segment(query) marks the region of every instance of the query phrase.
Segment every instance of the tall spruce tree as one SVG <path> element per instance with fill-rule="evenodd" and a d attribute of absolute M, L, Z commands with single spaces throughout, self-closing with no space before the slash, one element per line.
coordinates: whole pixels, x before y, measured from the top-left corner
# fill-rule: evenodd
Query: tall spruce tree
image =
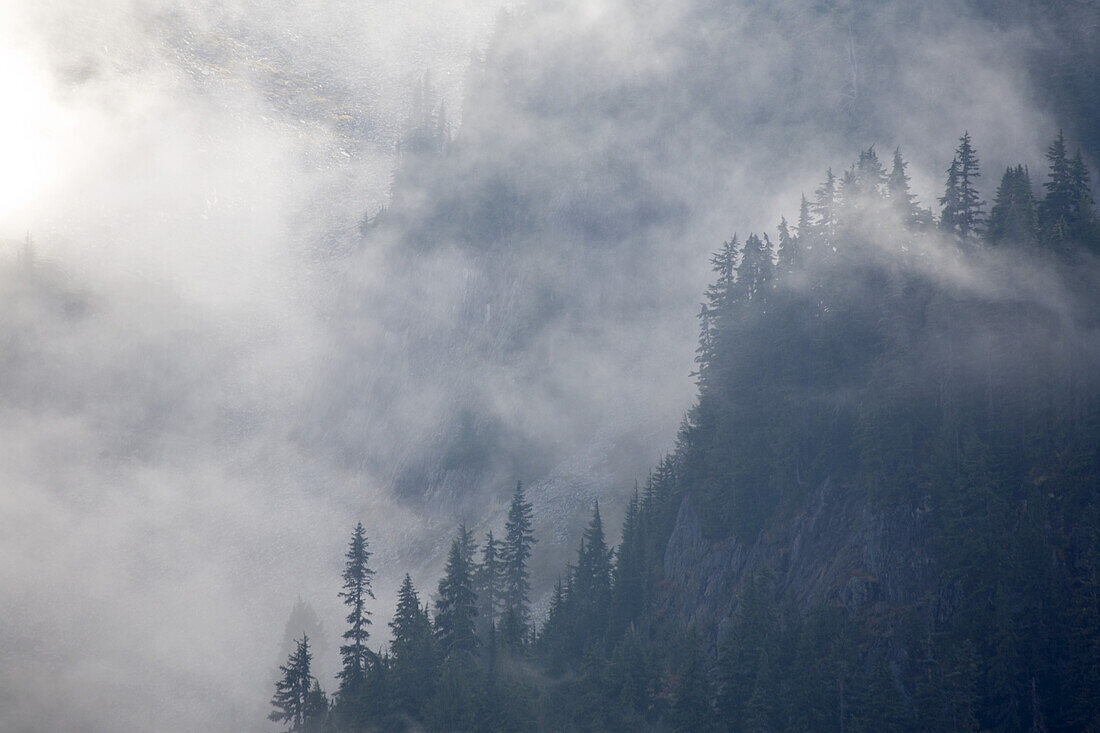
<path fill-rule="evenodd" d="M 917 213 L 916 198 L 910 191 L 910 178 L 907 172 L 907 164 L 897 147 L 894 152 L 891 170 L 887 178 L 886 189 L 891 204 L 904 223 L 911 226 L 916 222 Z"/>
<path fill-rule="evenodd" d="M 642 615 L 644 609 L 645 557 L 645 549 L 638 486 L 636 481 L 633 494 L 628 504 L 622 531 L 622 537 L 615 559 L 612 582 L 611 620 L 613 636 L 617 638 Z"/>
<path fill-rule="evenodd" d="M 1020 164 L 1013 168 L 1007 168 L 998 187 L 990 215 L 986 233 L 986 237 L 990 244 L 997 245 L 1008 243 L 1029 246 L 1035 243 L 1038 232 L 1038 224 L 1035 201 L 1027 169 Z"/>
<path fill-rule="evenodd" d="M 941 217 L 941 226 L 944 230 L 957 235 L 964 240 L 979 234 L 983 223 L 982 210 L 984 206 L 976 187 L 976 179 L 980 177 L 979 161 L 970 139 L 968 132 L 964 132 L 949 170 L 944 196 L 939 199 L 944 208 Z"/>
<path fill-rule="evenodd" d="M 477 597 L 473 585 L 472 569 L 463 546 L 462 532 L 452 543 L 443 577 L 439 583 L 435 609 L 435 622 L 440 651 L 445 658 L 466 659 L 476 652 L 478 645 L 475 623 L 477 614 Z"/>
<path fill-rule="evenodd" d="M 814 243 L 813 221 L 809 202 L 804 193 L 801 196 L 799 211 L 799 215 L 797 227 L 797 236 L 799 249 L 804 253 L 812 251 Z"/>
<path fill-rule="evenodd" d="M 1049 178 L 1043 185 L 1045 195 L 1041 205 L 1041 218 L 1045 233 L 1050 240 L 1064 240 L 1070 221 L 1073 217 L 1074 195 L 1074 184 L 1070 161 L 1063 132 L 1060 130 L 1057 136 L 1048 149 L 1046 156 L 1049 164 Z"/>
<path fill-rule="evenodd" d="M 487 534 L 482 551 L 481 562 L 477 565 L 475 573 L 475 589 L 478 595 L 478 612 L 483 634 L 497 625 L 501 608 L 504 583 L 504 568 L 501 558 L 501 543 L 495 539 L 491 530 Z"/>
<path fill-rule="evenodd" d="M 304 635 L 297 643 L 286 664 L 280 666 L 281 678 L 277 681 L 275 692 L 270 704 L 275 708 L 268 716 L 271 721 L 286 723 L 289 731 L 305 731 L 316 727 L 327 711 L 327 701 L 316 680 L 311 673 L 312 654 L 310 650 L 308 636 Z"/>
<path fill-rule="evenodd" d="M 781 218 L 778 228 L 777 267 L 778 273 L 788 274 L 802 267 L 802 257 L 801 244 L 798 238 L 792 235 L 785 216 Z"/>
<path fill-rule="evenodd" d="M 436 659 L 434 638 L 427 610 L 421 606 L 420 600 L 409 575 L 406 574 L 399 590 L 395 615 L 388 625 L 392 633 L 390 664 L 395 703 L 399 711 L 414 716 L 432 693 L 438 666 Z"/>
<path fill-rule="evenodd" d="M 764 300 L 774 280 L 774 265 L 772 248 L 770 240 L 766 235 L 762 238 L 752 233 L 746 240 L 737 269 L 736 291 L 742 301 Z"/>
<path fill-rule="evenodd" d="M 826 179 L 815 191 L 815 199 L 812 209 L 816 219 L 814 226 L 816 239 L 822 247 L 815 248 L 815 258 L 819 259 L 826 256 L 834 248 L 838 224 L 838 194 L 836 177 L 831 168 L 827 170 Z"/>
<path fill-rule="evenodd" d="M 533 533 L 533 507 L 525 498 L 522 482 L 518 480 L 512 498 L 505 528 L 506 532 L 502 553 L 504 581 L 503 586 L 503 614 L 502 635 L 506 643 L 517 643 L 527 638 L 530 617 L 529 596 L 530 592 L 529 573 L 527 565 L 535 541 Z"/>
<path fill-rule="evenodd" d="M 591 520 L 583 534 L 572 586 L 577 615 L 577 624 L 582 636 L 581 645 L 588 640 L 602 640 L 606 632 L 611 593 L 612 553 L 606 542 L 598 501 Z"/>
<path fill-rule="evenodd" d="M 342 637 L 348 642 L 339 648 L 343 662 L 342 670 L 337 674 L 341 681 L 339 694 L 341 698 L 356 694 L 364 680 L 373 654 L 366 645 L 369 638 L 370 612 L 365 606 L 367 598 L 374 599 L 371 581 L 375 571 L 368 566 L 370 555 L 367 538 L 361 522 L 356 525 L 349 543 L 343 575 L 343 590 L 338 594 L 350 610 L 346 618 L 349 627 Z"/>

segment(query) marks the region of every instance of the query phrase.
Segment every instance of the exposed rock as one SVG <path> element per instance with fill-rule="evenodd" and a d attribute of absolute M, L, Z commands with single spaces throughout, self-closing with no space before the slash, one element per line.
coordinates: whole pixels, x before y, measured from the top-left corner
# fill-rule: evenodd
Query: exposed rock
<path fill-rule="evenodd" d="M 792 599 L 802 614 L 817 605 L 839 605 L 860 623 L 874 628 L 880 638 L 893 636 L 904 612 L 914 607 L 926 610 L 930 601 L 928 589 L 938 586 L 931 567 L 927 513 L 910 507 L 875 507 L 856 490 L 826 481 L 810 495 L 799 512 L 758 537 L 750 546 L 735 536 L 711 543 L 705 539 L 690 497 L 683 498 L 664 556 L 664 582 L 657 603 L 657 617 L 674 628 L 685 629 L 693 626 L 705 636 L 713 656 L 737 609 L 738 600 L 745 583 L 763 572 L 773 579 L 777 599 Z"/>

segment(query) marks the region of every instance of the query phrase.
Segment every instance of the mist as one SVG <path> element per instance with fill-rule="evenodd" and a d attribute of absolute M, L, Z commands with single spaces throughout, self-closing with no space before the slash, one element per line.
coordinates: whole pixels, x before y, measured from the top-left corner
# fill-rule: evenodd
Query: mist
<path fill-rule="evenodd" d="M 1088 136 L 1036 104 L 1033 55 L 1051 42 L 1038 33 L 946 1 L 915 10 L 900 2 L 807 9 L 800 3 L 444 2 L 403 3 L 164 0 L 157 2 L 0 2 L 0 166 L 0 590 L 0 728 L 7 730 L 262 731 L 285 622 L 300 597 L 314 608 L 330 642 L 318 676 L 330 687 L 342 614 L 336 593 L 346 535 L 362 520 L 377 568 L 373 642 L 382 645 L 402 574 L 430 589 L 459 520 L 478 532 L 499 526 L 516 479 L 527 483 L 537 518 L 536 595 L 543 600 L 597 498 L 615 528 L 631 489 L 673 445 L 682 417 L 694 400 L 695 313 L 710 275 L 707 256 L 734 232 L 773 230 L 782 214 L 794 219 L 799 196 L 866 146 L 906 152 L 919 200 L 932 207 L 957 137 L 968 129 L 981 152 L 988 200 L 1004 164 L 1035 163 L 1060 124 L 1088 145 Z M 944 261 L 926 267 L 976 293 L 996 293 L 1003 286 Z"/>

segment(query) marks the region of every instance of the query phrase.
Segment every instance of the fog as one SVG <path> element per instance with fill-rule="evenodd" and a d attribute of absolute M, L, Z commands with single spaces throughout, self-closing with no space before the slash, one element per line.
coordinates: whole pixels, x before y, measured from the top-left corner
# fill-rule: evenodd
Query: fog
<path fill-rule="evenodd" d="M 0 713 L 2 730 L 262 731 L 286 620 L 299 597 L 313 605 L 331 643 L 318 676 L 329 691 L 342 615 L 336 595 L 344 545 L 356 520 L 365 523 L 376 569 L 373 642 L 383 643 L 397 585 L 407 569 L 425 598 L 436 584 L 440 554 L 459 522 L 495 529 L 514 481 L 528 482 L 539 522 L 535 572 L 539 593 L 571 548 L 594 499 L 604 499 L 615 528 L 623 497 L 667 449 L 693 396 L 694 315 L 708 278 L 707 255 L 734 231 L 771 230 L 824 175 L 873 143 L 882 154 L 901 145 L 922 204 L 933 204 L 957 137 L 968 128 L 982 157 L 986 199 L 1007 162 L 1038 164 L 1059 123 L 1030 104 L 1035 83 L 1024 51 L 1048 43 L 1017 26 L 991 23 L 948 2 L 913 11 L 903 2 L 806 10 L 801 3 L 445 2 L 283 1 L 2 0 L 0 9 L 0 250 Z M 977 290 L 995 287 L 947 262 L 941 272 Z"/>

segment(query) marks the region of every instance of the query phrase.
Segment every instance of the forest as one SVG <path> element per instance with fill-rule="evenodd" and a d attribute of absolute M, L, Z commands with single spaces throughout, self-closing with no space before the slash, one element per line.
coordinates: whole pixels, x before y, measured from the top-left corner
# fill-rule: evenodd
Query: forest
<path fill-rule="evenodd" d="M 1100 715 L 1100 362 L 1095 346 L 1100 320 L 1100 228 L 1087 164 L 1060 131 L 1049 146 L 1042 175 L 1021 164 L 1004 169 L 990 202 L 983 201 L 979 155 L 968 132 L 960 137 L 935 205 L 917 202 L 900 148 L 884 163 L 872 145 L 838 175 L 832 171 L 774 232 L 731 237 L 711 256 L 713 279 L 700 306 L 695 403 L 684 418 L 674 448 L 633 491 L 616 545 L 595 504 L 573 561 L 561 570 L 547 606 L 534 605 L 529 561 L 540 547 L 524 485 L 517 481 L 499 537 L 457 527 L 435 592 L 416 589 L 406 574 L 393 613 L 374 607 L 373 576 L 368 517 L 351 531 L 342 576 L 332 582 L 347 610 L 336 689 L 326 693 L 315 675 L 309 636 L 298 637 L 274 687 L 269 719 L 292 731 L 443 730 L 921 731 L 932 730 L 1092 730 Z"/>

